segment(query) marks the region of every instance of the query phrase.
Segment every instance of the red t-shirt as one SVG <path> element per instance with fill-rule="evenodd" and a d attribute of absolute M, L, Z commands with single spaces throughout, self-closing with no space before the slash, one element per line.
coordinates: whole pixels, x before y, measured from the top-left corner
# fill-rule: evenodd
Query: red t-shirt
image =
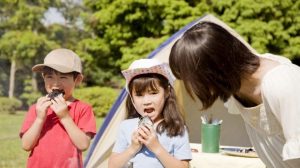
<path fill-rule="evenodd" d="M 47 117 L 42 130 L 38 141 L 36 145 L 31 152 L 27 164 L 27 168 L 79 168 L 83 167 L 82 158 L 82 152 L 75 147 L 63 126 L 59 121 L 59 119 L 50 107 L 47 111 Z M 96 124 L 94 115 L 91 106 L 81 101 L 77 100 L 73 102 L 68 106 L 70 115 L 77 126 L 86 133 L 90 133 L 94 136 L 96 132 Z M 36 106 L 34 103 L 30 108 L 26 115 L 25 119 L 20 132 L 20 138 L 28 130 L 36 118 Z"/>

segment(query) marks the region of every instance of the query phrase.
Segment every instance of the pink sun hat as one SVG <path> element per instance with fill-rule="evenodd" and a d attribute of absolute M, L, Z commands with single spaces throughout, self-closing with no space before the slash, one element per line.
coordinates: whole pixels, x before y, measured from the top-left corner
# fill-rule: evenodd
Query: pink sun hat
<path fill-rule="evenodd" d="M 130 82 L 135 76 L 143 74 L 151 74 L 149 73 L 159 74 L 165 77 L 169 82 L 171 86 L 174 86 L 175 77 L 172 74 L 168 64 L 166 63 L 160 62 L 159 60 L 151 58 L 152 59 L 142 59 L 136 60 L 130 65 L 128 69 L 122 71 L 122 73 L 126 80 L 126 89 L 128 92 L 128 86 Z"/>

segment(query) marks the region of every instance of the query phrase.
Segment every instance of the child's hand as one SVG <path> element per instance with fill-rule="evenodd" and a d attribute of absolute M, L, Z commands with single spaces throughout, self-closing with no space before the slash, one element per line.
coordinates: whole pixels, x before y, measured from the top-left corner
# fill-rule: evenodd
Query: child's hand
<path fill-rule="evenodd" d="M 132 143 L 131 144 L 131 148 L 136 152 L 138 152 L 142 147 L 141 141 L 140 143 L 138 139 L 139 136 L 138 131 L 134 131 L 131 138 Z"/>
<path fill-rule="evenodd" d="M 45 120 L 48 107 L 52 104 L 50 100 L 45 95 L 44 97 L 40 97 L 37 101 L 36 108 L 36 112 L 37 118 L 41 119 L 43 121 Z"/>
<path fill-rule="evenodd" d="M 52 105 L 50 106 L 52 110 L 56 113 L 57 116 L 61 119 L 68 116 L 69 114 L 68 107 L 66 103 L 65 99 L 64 99 L 62 94 L 61 94 L 56 97 L 52 99 L 51 98 Z"/>
<path fill-rule="evenodd" d="M 155 130 L 154 131 L 153 127 L 148 127 L 144 125 L 145 126 L 141 126 L 138 131 L 139 137 L 139 141 L 146 146 L 149 150 L 153 152 L 161 146 L 158 140 Z"/>

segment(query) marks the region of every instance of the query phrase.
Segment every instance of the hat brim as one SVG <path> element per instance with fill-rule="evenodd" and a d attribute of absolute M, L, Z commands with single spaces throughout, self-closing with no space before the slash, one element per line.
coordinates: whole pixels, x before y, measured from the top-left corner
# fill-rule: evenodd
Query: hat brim
<path fill-rule="evenodd" d="M 59 72 L 63 73 L 67 73 L 74 72 L 74 70 L 73 69 L 58 65 L 46 64 L 38 64 L 32 67 L 32 69 L 33 72 L 42 72 L 44 68 L 45 67 L 49 67 Z M 79 73 L 81 73 L 80 71 Z"/>
<path fill-rule="evenodd" d="M 174 84 L 175 79 L 172 75 L 170 71 L 169 72 L 166 64 L 161 64 L 152 67 L 146 68 L 140 68 L 124 70 L 123 69 L 122 73 L 126 80 L 126 88 L 128 91 L 128 85 L 134 77 L 138 76 L 138 75 L 154 73 L 155 74 L 159 74 L 165 77 L 169 82 L 172 87 Z"/>

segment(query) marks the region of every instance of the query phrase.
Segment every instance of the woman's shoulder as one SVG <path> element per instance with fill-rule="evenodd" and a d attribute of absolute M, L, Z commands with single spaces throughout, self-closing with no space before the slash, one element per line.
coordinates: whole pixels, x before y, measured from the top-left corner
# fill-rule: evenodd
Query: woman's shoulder
<path fill-rule="evenodd" d="M 291 61 L 287 58 L 283 56 L 271 54 L 272 53 L 264 53 L 266 54 L 261 54 L 259 55 L 260 57 L 269 59 L 280 63 L 291 63 Z"/>
<path fill-rule="evenodd" d="M 266 95 L 273 96 L 277 96 L 286 94 L 287 95 L 294 93 L 296 93 L 296 89 L 300 89 L 298 85 L 299 85 L 300 81 L 300 67 L 294 64 L 290 63 L 291 64 L 281 64 L 274 68 L 269 71 L 263 78 L 261 84 L 261 90 L 264 96 L 268 96 Z"/>
<path fill-rule="evenodd" d="M 291 62 L 290 60 L 286 58 L 281 56 L 277 56 L 272 54 L 264 54 L 264 57 L 268 59 L 270 59 L 279 63 L 280 64 L 278 64 L 272 68 L 269 69 L 264 76 L 262 80 L 262 83 L 266 83 L 271 82 L 271 85 L 275 83 L 273 82 L 276 81 L 277 85 L 281 80 L 283 83 L 287 83 L 285 81 L 290 79 L 297 80 L 299 79 L 300 69 L 300 67 L 292 63 Z"/>
<path fill-rule="evenodd" d="M 300 79 L 300 67 L 296 65 L 292 64 L 288 65 L 284 64 L 281 64 L 272 69 L 268 72 L 266 74 L 263 78 L 262 83 L 270 83 L 271 85 L 280 83 L 283 84 L 288 82 L 286 81 L 299 81 Z"/>

